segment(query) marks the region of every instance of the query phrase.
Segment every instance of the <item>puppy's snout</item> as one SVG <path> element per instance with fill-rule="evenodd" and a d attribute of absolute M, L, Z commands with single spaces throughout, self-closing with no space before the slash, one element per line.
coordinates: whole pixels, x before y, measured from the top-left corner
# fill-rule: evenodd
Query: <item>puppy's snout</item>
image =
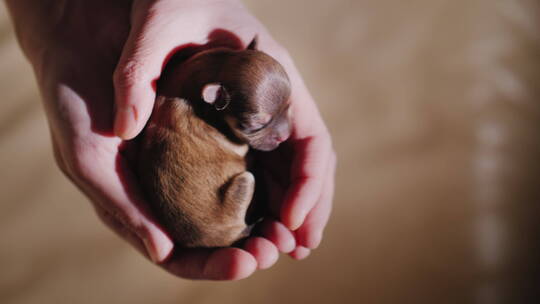
<path fill-rule="evenodd" d="M 283 122 L 278 125 L 274 134 L 273 138 L 276 142 L 281 143 L 287 140 L 291 134 L 290 125 L 288 122 Z"/>
<path fill-rule="evenodd" d="M 275 135 L 273 139 L 274 139 L 275 142 L 280 143 L 281 143 L 287 140 L 289 136 L 288 135 L 288 134 L 283 133 L 279 133 Z"/>
<path fill-rule="evenodd" d="M 288 138 L 283 135 L 279 134 L 275 136 L 274 137 L 274 141 L 279 142 L 277 143 L 281 143 L 287 140 L 287 139 Z"/>

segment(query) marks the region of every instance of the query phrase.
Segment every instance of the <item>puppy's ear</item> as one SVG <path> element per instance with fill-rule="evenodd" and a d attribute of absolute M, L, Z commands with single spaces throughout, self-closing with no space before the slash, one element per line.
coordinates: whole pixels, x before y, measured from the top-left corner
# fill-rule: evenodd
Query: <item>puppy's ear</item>
<path fill-rule="evenodd" d="M 250 50 L 259 50 L 257 49 L 258 45 L 258 35 L 255 35 L 255 36 L 248 46 L 247 49 Z"/>
<path fill-rule="evenodd" d="M 230 96 L 226 89 L 221 84 L 217 83 L 209 83 L 204 86 L 201 93 L 202 98 L 206 103 L 213 104 L 215 109 L 219 111 L 223 110 L 229 105 L 230 101 Z"/>

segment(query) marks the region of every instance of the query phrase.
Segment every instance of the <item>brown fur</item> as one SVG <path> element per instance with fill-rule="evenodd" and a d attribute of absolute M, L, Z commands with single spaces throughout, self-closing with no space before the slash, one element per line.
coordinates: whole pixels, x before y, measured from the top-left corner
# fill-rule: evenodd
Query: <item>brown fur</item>
<path fill-rule="evenodd" d="M 158 85 L 158 95 L 152 115 L 142 135 L 139 174 L 143 187 L 152 203 L 159 218 L 176 242 L 185 247 L 211 247 L 228 246 L 247 235 L 246 213 L 251 202 L 255 185 L 253 175 L 248 171 L 245 156 L 241 151 L 247 145 L 264 150 L 273 149 L 290 134 L 290 125 L 287 111 L 290 92 L 288 78 L 280 65 L 268 55 L 255 50 L 253 45 L 247 50 L 216 49 L 203 52 L 184 62 L 171 61 Z M 210 82 L 219 84 L 219 95 L 210 103 L 202 99 L 202 91 Z"/>

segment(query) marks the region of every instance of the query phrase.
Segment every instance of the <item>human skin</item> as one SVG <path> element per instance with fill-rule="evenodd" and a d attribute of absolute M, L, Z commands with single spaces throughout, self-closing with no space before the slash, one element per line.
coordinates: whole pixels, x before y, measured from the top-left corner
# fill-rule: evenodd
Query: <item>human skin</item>
<path fill-rule="evenodd" d="M 319 244 L 331 210 L 336 160 L 329 134 L 314 102 L 287 52 L 272 38 L 264 27 L 236 0 L 119 0 L 115 1 L 101 0 L 88 1 L 72 0 L 6 0 L 21 47 L 33 67 L 48 120 L 55 158 L 60 168 L 70 180 L 90 198 L 100 219 L 114 231 L 153 261 L 168 271 L 181 277 L 193 279 L 230 280 L 245 278 L 256 270 L 270 267 L 277 261 L 279 252 L 284 252 L 297 259 L 305 258 Z M 133 138 L 142 130 L 151 113 L 155 97 L 154 84 L 171 52 L 180 47 L 194 43 L 204 45 L 216 29 L 235 34 L 241 42 L 247 43 L 257 34 L 259 38 L 259 48 L 277 59 L 285 68 L 291 79 L 292 134 L 290 139 L 274 152 L 265 154 L 262 163 L 267 169 L 274 217 L 265 219 L 258 229 L 260 235 L 249 238 L 242 246 L 216 249 L 178 249 L 152 215 L 133 172 L 135 153 Z M 211 46 L 227 45 L 231 43 L 217 39 Z"/>

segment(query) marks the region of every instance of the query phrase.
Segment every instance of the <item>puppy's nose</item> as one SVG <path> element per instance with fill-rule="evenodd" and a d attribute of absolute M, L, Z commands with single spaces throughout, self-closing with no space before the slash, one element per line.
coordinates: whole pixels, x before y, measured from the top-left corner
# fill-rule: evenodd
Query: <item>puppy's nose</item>
<path fill-rule="evenodd" d="M 285 141 L 289 138 L 291 131 L 290 133 L 290 129 L 287 124 L 280 124 L 276 129 L 276 131 L 273 137 L 273 138 L 277 143 L 281 143 Z"/>
<path fill-rule="evenodd" d="M 279 133 L 281 134 L 276 134 L 276 136 L 274 136 L 274 140 L 278 143 L 281 143 L 287 140 L 288 136 L 287 134 Z"/>

